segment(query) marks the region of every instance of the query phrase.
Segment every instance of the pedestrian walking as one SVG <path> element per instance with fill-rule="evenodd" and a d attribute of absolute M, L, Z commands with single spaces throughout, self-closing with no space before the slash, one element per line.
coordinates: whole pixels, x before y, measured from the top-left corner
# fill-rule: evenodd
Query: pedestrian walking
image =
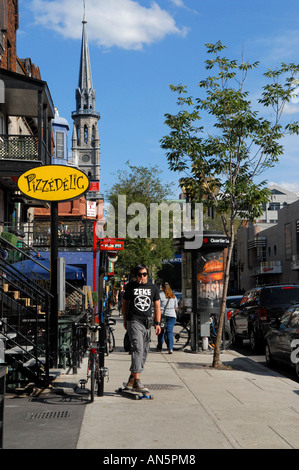
<path fill-rule="evenodd" d="M 168 282 L 162 282 L 162 291 L 160 294 L 160 302 L 163 322 L 164 326 L 158 336 L 157 350 L 161 352 L 163 345 L 165 337 L 165 329 L 167 333 L 166 341 L 167 339 L 167 346 L 169 354 L 173 354 L 173 330 L 176 320 L 176 312 L 178 308 L 178 303 L 177 299 L 170 286 Z"/>
<path fill-rule="evenodd" d="M 160 335 L 161 329 L 160 324 L 161 316 L 159 290 L 157 286 L 148 280 L 148 269 L 145 265 L 141 264 L 136 267 L 136 280 L 131 281 L 126 285 L 123 299 L 122 308 L 124 327 L 127 331 L 129 336 L 131 347 L 131 357 L 130 376 L 126 385 L 127 390 L 148 391 L 140 380 L 140 374 L 143 370 L 149 350 L 151 334 L 151 327 L 154 326 L 156 335 Z M 152 308 L 155 312 L 152 316 Z"/>

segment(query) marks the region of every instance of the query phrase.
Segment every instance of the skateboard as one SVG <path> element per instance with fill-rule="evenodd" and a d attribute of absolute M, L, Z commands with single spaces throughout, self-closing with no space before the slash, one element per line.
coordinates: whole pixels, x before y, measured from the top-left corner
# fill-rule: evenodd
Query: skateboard
<path fill-rule="evenodd" d="M 123 388 L 120 388 L 115 391 L 123 395 L 126 395 L 132 398 L 133 399 L 139 400 L 140 399 L 153 399 L 153 396 L 147 391 L 141 392 L 143 391 L 130 390 L 126 389 L 126 385 L 125 381 L 123 384 Z"/>

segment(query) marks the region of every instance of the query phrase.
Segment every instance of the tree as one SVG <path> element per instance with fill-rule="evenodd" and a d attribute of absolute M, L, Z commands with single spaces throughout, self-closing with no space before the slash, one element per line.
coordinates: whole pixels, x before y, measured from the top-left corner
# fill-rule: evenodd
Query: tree
<path fill-rule="evenodd" d="M 187 95 L 186 87 L 182 85 L 175 86 L 170 85 L 171 90 L 178 94 L 178 104 L 181 109 L 176 115 L 165 114 L 165 123 L 170 127 L 170 133 L 161 140 L 161 147 L 165 149 L 170 169 L 177 172 L 186 172 L 187 176 L 183 178 L 183 184 L 195 202 L 202 202 L 206 206 L 212 207 L 220 215 L 224 232 L 230 239 L 224 276 L 223 298 L 220 311 L 219 326 L 212 367 L 218 367 L 231 260 L 235 237 L 234 222 L 237 217 L 252 221 L 262 213 L 262 203 L 267 201 L 269 194 L 265 181 L 257 181 L 264 171 L 274 166 L 283 152 L 282 138 L 289 134 L 298 134 L 298 122 L 282 124 L 284 107 L 291 99 L 297 86 L 295 78 L 299 71 L 299 65 L 282 63 L 280 67 L 274 70 L 269 69 L 264 75 L 267 79 L 259 101 L 265 115 L 269 116 L 272 109 L 272 119 L 263 117 L 256 111 L 248 97 L 249 93 L 244 88 L 248 72 L 258 67 L 259 62 L 249 63 L 244 61 L 230 60 L 221 54 L 225 46 L 219 41 L 215 44 L 206 44 L 207 54 L 212 54 L 213 58 L 205 61 L 207 70 L 216 70 L 215 74 L 198 83 L 203 96 L 195 99 Z M 198 124 L 202 118 L 201 113 L 205 114 L 205 127 Z M 215 134 L 210 133 L 210 128 L 214 128 Z"/>
<path fill-rule="evenodd" d="M 172 194 L 170 185 L 163 184 L 159 176 L 161 172 L 157 166 L 134 166 L 127 162 L 126 163 L 127 170 L 118 170 L 116 176 L 118 182 L 113 185 L 106 197 L 115 210 L 116 228 L 118 234 L 118 224 L 120 215 L 118 213 L 118 195 L 126 196 L 126 202 L 128 208 L 131 204 L 140 203 L 146 208 L 146 220 L 144 225 L 146 226 L 146 233 L 144 237 L 138 236 L 134 237 L 127 235 L 125 241 L 125 249 L 119 252 L 119 256 L 115 271 L 128 274 L 135 265 L 142 263 L 148 266 L 153 278 L 162 265 L 162 260 L 171 258 L 174 252 L 172 238 L 150 238 L 150 204 L 155 203 L 159 204 Z M 134 220 L 135 214 L 127 215 L 127 225 Z"/>

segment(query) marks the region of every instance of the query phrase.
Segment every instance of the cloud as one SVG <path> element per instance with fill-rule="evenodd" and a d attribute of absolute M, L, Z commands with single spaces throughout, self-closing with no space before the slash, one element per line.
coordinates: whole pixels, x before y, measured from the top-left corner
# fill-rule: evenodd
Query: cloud
<path fill-rule="evenodd" d="M 180 7 L 185 7 L 184 2 L 183 4 L 183 0 L 171 0 L 169 1 L 175 5 L 175 6 Z"/>
<path fill-rule="evenodd" d="M 168 0 L 175 6 L 181 8 L 183 8 L 195 14 L 198 14 L 198 11 L 195 10 L 190 8 L 186 5 L 185 4 L 183 0 Z"/>
<path fill-rule="evenodd" d="M 156 2 L 152 2 L 149 8 L 143 6 L 136 0 L 87 0 L 86 5 L 86 12 L 88 24 L 88 36 L 90 41 L 96 42 L 99 47 L 108 48 L 117 47 L 129 50 L 141 50 L 143 46 L 157 42 L 172 34 L 183 36 L 187 35 L 187 28 L 179 28 L 171 15 L 166 11 L 160 8 Z M 32 9 L 36 22 L 44 27 L 51 29 L 68 38 L 76 39 L 81 38 L 83 10 L 83 0 L 32 0 Z"/>
<path fill-rule="evenodd" d="M 288 191 L 290 191 L 296 193 L 298 196 L 299 194 L 299 185 L 297 182 L 293 183 L 291 182 L 282 180 L 278 183 L 276 183 L 272 181 L 268 183 L 268 187 L 278 186 Z"/>

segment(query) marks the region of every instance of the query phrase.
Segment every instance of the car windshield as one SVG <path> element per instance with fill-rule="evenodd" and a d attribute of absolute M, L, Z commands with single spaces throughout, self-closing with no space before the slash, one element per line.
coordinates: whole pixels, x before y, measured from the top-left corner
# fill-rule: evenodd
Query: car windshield
<path fill-rule="evenodd" d="M 299 302 L 299 287 L 291 286 L 283 286 L 281 287 L 276 287 L 263 290 L 261 294 L 261 303 L 266 306 L 267 305 L 283 305 L 288 304 L 295 303 Z"/>
<path fill-rule="evenodd" d="M 227 298 L 226 300 L 226 304 L 227 308 L 230 308 L 232 305 L 233 304 L 237 306 L 237 308 L 240 304 L 242 297 L 243 296 L 238 296 L 240 297 Z"/>

